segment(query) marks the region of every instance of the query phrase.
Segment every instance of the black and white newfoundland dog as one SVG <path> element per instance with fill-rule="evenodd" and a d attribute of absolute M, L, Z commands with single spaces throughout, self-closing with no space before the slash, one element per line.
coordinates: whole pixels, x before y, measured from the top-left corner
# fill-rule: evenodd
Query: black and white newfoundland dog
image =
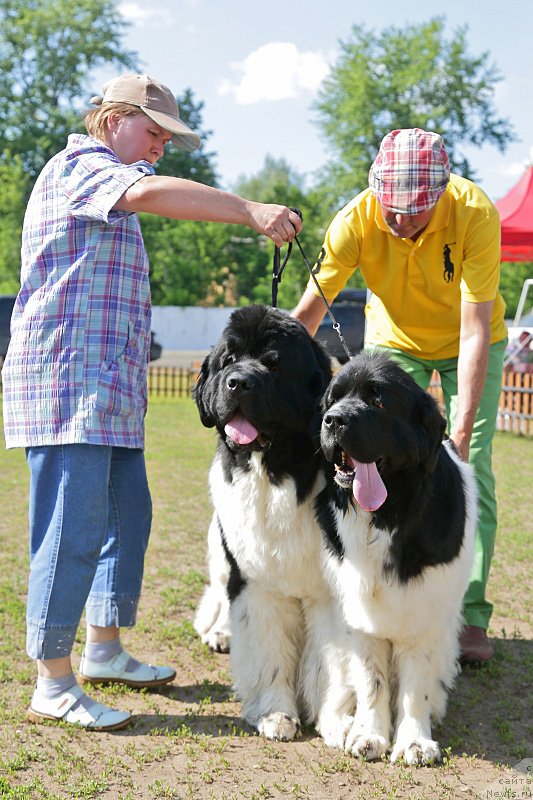
<path fill-rule="evenodd" d="M 338 660 L 336 647 L 328 645 L 340 627 L 346 630 L 339 605 L 327 583 L 322 563 L 324 551 L 323 536 L 317 519 L 316 498 L 333 478 L 334 467 L 326 461 L 320 448 L 321 400 L 332 376 L 329 358 L 298 321 L 281 311 L 263 306 L 248 306 L 233 312 L 218 344 L 203 362 L 194 395 L 203 425 L 217 428 L 218 444 L 208 480 L 215 514 L 209 532 L 209 582 L 195 619 L 195 627 L 212 649 L 227 649 L 231 628 L 231 663 L 236 692 L 242 701 L 244 718 L 268 738 L 291 740 L 299 733 L 301 719 L 316 724 L 320 732 L 337 736 L 353 692 L 340 681 L 316 680 L 316 675 L 341 675 L 336 663 L 328 664 L 328 657 Z"/>
<path fill-rule="evenodd" d="M 396 364 L 383 355 L 362 353 L 346 364 L 333 379 L 324 397 L 321 442 L 325 457 L 336 466 L 335 484 L 327 487 L 316 503 L 326 543 L 325 570 L 342 606 L 344 617 L 354 631 L 346 658 L 346 676 L 356 695 L 357 707 L 344 744 L 346 751 L 372 759 L 381 757 L 392 746 L 391 761 L 403 758 L 409 764 L 428 764 L 440 758 L 438 743 L 432 739 L 431 720 L 438 721 L 445 712 L 447 694 L 458 672 L 458 638 L 462 623 L 462 598 L 467 587 L 472 563 L 476 507 L 475 483 L 471 468 L 459 459 L 450 440 L 443 441 L 445 422 L 433 398 Z"/>

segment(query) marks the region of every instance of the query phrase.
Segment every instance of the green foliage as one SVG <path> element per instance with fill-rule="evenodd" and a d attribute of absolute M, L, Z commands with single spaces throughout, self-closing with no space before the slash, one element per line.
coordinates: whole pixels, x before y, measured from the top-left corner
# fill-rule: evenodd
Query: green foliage
<path fill-rule="evenodd" d="M 234 254 L 236 250 L 229 228 L 235 234 L 235 227 L 213 223 L 170 220 L 144 214 L 140 218 L 150 262 L 150 277 L 153 303 L 157 305 L 233 305 L 233 297 L 226 287 L 231 285 L 231 277 L 235 271 Z"/>
<path fill-rule="evenodd" d="M 501 262 L 500 285 L 500 291 L 504 298 L 506 303 L 506 311 L 505 315 L 507 319 L 513 319 L 516 313 L 522 287 L 525 280 L 533 277 L 533 262 Z"/>
<path fill-rule="evenodd" d="M 231 237 L 228 227 L 215 224 L 171 220 L 153 215 L 141 214 L 140 219 L 151 271 L 150 276 L 153 302 L 158 305 L 223 305 L 225 301 L 224 281 L 230 273 L 233 256 L 229 249 Z M 182 96 L 177 98 L 181 119 L 202 137 L 200 149 L 190 153 L 169 145 L 156 170 L 161 174 L 193 180 L 216 187 L 218 182 L 214 162 L 215 153 L 206 151 L 206 143 L 212 132 L 203 129 L 203 103 L 195 101 L 192 89 L 187 89 Z"/>
<path fill-rule="evenodd" d="M 6 294 L 17 293 L 19 286 L 21 234 L 25 205 L 29 184 L 29 179 L 23 169 L 21 156 L 13 156 L 8 152 L 4 152 L 0 157 L 0 184 L 2 188 L 0 195 L 0 294 Z"/>
<path fill-rule="evenodd" d="M 299 239 L 306 256 L 311 266 L 315 262 L 324 238 L 325 229 L 333 212 L 333 207 L 328 206 L 326 193 L 319 189 L 306 190 L 304 177 L 290 167 L 284 159 L 277 159 L 267 156 L 260 172 L 251 177 L 241 177 L 234 188 L 239 194 L 259 202 L 284 204 L 298 209 L 302 212 L 304 227 Z M 236 277 L 239 287 L 238 304 L 243 305 L 249 302 L 271 303 L 273 246 L 253 233 L 250 247 Z M 292 308 L 297 302 L 308 280 L 309 274 L 295 242 L 291 258 L 284 270 L 278 293 L 278 305 L 283 308 Z M 286 252 L 285 248 L 281 253 L 282 259 Z"/>
<path fill-rule="evenodd" d="M 189 153 L 171 145 L 167 146 L 165 154 L 158 164 L 157 169 L 161 174 L 193 180 L 212 186 L 218 186 L 218 179 L 214 165 L 215 153 L 206 151 L 206 141 L 212 135 L 212 131 L 203 129 L 203 113 L 204 103 L 195 101 L 193 92 L 189 87 L 183 94 L 177 98 L 181 119 L 201 137 L 201 144 L 199 150 Z"/>
<path fill-rule="evenodd" d="M 80 97 L 86 108 L 92 91 L 88 88 L 88 77 L 91 71 L 107 63 L 129 69 L 136 69 L 136 55 L 122 48 L 122 37 L 128 25 L 111 0 L 79 0 L 75 3 L 65 0 L 0 0 L 0 152 L 7 150 L 21 157 L 25 169 L 33 179 L 48 159 L 64 146 L 67 134 L 80 127 Z"/>
<path fill-rule="evenodd" d="M 251 302 L 271 303 L 272 266 L 274 247 L 270 241 L 246 227 L 184 221 L 178 222 L 142 214 L 141 222 L 151 268 L 151 280 L 153 303 L 162 305 L 245 305 Z M 324 235 L 322 221 L 329 218 L 329 209 L 324 213 L 322 195 L 318 192 L 305 192 L 303 178 L 291 169 L 285 161 L 267 157 L 263 169 L 251 178 L 241 178 L 235 188 L 239 194 L 259 202 L 285 204 L 302 210 L 305 225 L 301 240 L 310 264 L 314 263 Z M 286 308 L 294 306 L 304 288 L 308 278 L 307 270 L 295 244 L 292 257 L 284 272 L 278 295 L 278 306 Z"/>
<path fill-rule="evenodd" d="M 367 185 L 367 173 L 383 135 L 393 127 L 420 126 L 443 132 L 454 169 L 473 178 L 471 167 L 461 151 L 461 144 L 491 143 L 503 150 L 513 136 L 508 122 L 496 116 L 493 105 L 494 85 L 501 79 L 485 53 L 476 58 L 467 54 L 466 29 L 458 29 L 450 39 L 444 37 L 444 20 L 438 17 L 425 24 L 375 33 L 355 25 L 318 99 L 319 123 L 336 156 L 320 185 L 307 188 L 304 178 L 283 161 L 268 157 L 257 175 L 240 177 L 234 190 L 255 201 L 278 203 L 300 208 L 305 222 L 300 241 L 311 266 L 316 260 L 327 226 L 341 203 Z M 18 286 L 20 238 L 25 201 L 34 179 L 47 159 L 64 146 L 69 131 L 82 130 L 81 114 L 94 87 L 88 87 L 88 75 L 103 63 L 136 70 L 137 54 L 124 50 L 122 41 L 127 25 L 114 0 L 81 0 L 73 5 L 66 0 L 0 0 L 0 177 L 3 189 L 0 198 L 0 292 L 14 292 Z M 238 305 L 271 301 L 272 243 L 247 228 L 213 223 L 177 222 L 153 216 L 140 215 L 151 268 L 152 295 L 155 304 L 198 305 Z M 157 168 L 162 173 L 217 186 L 216 154 L 206 149 L 211 132 L 203 129 L 203 107 L 189 87 L 178 99 L 182 119 L 201 135 L 202 145 L 194 154 L 170 147 Z M 292 257 L 285 269 L 279 289 L 278 304 L 288 309 L 296 304 L 308 280 L 308 271 L 295 244 Z M 508 316 L 514 313 L 525 265 L 502 267 L 502 290 L 508 304 Z M 351 284 L 362 285 L 358 272 Z"/>
<path fill-rule="evenodd" d="M 267 156 L 261 170 L 254 176 L 248 177 L 240 176 L 235 188 L 238 194 L 258 202 L 283 204 L 301 210 L 307 225 L 308 217 L 304 181 L 301 175 L 292 169 L 284 159 L 277 159 Z M 272 268 L 274 249 L 273 245 L 252 232 L 247 249 L 242 253 L 236 278 L 238 287 L 237 304 L 242 305 L 252 302 L 271 303 Z M 298 282 L 293 264 L 299 263 L 294 255 L 286 268 L 279 288 L 278 305 L 282 307 L 289 307 L 294 304 L 295 286 Z M 282 259 L 286 251 L 284 247 Z"/>
<path fill-rule="evenodd" d="M 427 23 L 400 28 L 390 27 L 379 34 L 357 25 L 352 28 L 351 37 L 341 44 L 341 53 L 329 77 L 324 82 L 316 104 L 319 124 L 335 155 L 328 171 L 327 182 L 335 187 L 339 199 L 347 200 L 366 187 L 368 171 L 384 135 L 392 129 L 414 127 L 435 130 L 443 135 L 453 169 L 466 177 L 475 178 L 472 167 L 461 148 L 465 144 L 493 144 L 502 152 L 514 137 L 509 121 L 497 116 L 494 104 L 495 84 L 502 79 L 486 52 L 474 58 L 467 53 L 466 28 L 460 28 L 447 40 L 444 34 L 444 19 L 437 17 Z"/>

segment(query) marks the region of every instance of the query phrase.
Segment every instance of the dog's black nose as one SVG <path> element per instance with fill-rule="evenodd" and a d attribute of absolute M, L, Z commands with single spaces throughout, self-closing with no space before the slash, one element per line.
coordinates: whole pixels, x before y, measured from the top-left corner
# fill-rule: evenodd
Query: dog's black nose
<path fill-rule="evenodd" d="M 333 412 L 328 412 L 323 419 L 323 425 L 330 430 L 334 431 L 347 425 L 347 421 L 345 417 L 339 412 L 331 413 Z"/>
<path fill-rule="evenodd" d="M 226 379 L 226 384 L 228 388 L 232 391 L 240 390 L 243 391 L 250 391 L 253 386 L 253 379 L 249 376 L 237 373 L 231 373 Z"/>

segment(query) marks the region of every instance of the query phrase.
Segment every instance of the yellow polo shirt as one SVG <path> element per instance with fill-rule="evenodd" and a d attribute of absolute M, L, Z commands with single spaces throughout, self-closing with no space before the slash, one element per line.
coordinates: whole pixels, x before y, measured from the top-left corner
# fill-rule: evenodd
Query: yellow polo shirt
<path fill-rule="evenodd" d="M 333 300 L 358 266 L 373 296 L 366 308 L 366 342 L 397 348 L 423 359 L 455 358 L 459 351 L 460 318 L 461 300 L 477 303 L 495 300 L 491 323 L 491 343 L 501 341 L 507 334 L 504 318 L 505 304 L 498 290 L 500 273 L 500 222 L 497 210 L 482 190 L 469 180 L 453 174 L 446 190 L 437 203 L 429 224 L 415 241 L 394 237 L 383 219 L 379 204 L 369 188 L 359 194 L 335 216 L 327 232 L 321 256 L 323 260 L 317 278 L 328 301 Z M 308 286 L 318 295 L 314 282 L 310 279 Z"/>

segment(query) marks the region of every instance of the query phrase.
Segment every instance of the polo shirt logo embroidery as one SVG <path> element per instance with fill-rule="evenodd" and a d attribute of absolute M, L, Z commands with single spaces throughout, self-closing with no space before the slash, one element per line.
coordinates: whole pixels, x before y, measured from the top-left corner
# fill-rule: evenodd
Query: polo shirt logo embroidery
<path fill-rule="evenodd" d="M 314 275 L 318 274 L 320 272 L 321 266 L 326 255 L 326 251 L 324 247 L 322 246 L 318 257 L 316 262 L 314 266 L 313 265 L 312 274 Z"/>
<path fill-rule="evenodd" d="M 452 282 L 454 278 L 454 265 L 451 259 L 451 249 L 450 245 L 446 243 L 443 249 L 443 253 L 444 269 L 443 276 L 446 283 Z"/>

